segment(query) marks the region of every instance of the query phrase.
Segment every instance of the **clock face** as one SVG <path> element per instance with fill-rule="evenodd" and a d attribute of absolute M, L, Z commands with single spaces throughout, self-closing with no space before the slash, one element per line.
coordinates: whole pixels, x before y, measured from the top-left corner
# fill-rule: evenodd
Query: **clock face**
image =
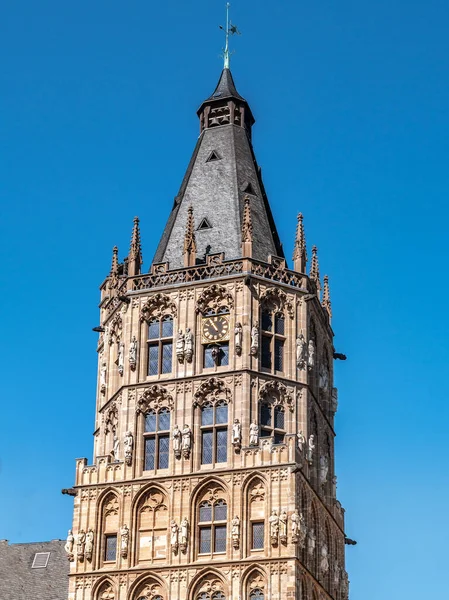
<path fill-rule="evenodd" d="M 221 341 L 229 339 L 229 320 L 227 316 L 221 315 L 212 316 L 204 318 L 202 322 L 202 334 L 203 342 L 208 343 Z"/>

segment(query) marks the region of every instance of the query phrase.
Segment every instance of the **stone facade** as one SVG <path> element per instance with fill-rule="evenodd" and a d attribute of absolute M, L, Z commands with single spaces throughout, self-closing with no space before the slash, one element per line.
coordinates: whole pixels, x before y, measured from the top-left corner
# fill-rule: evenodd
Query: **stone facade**
<path fill-rule="evenodd" d="M 321 301 L 316 251 L 311 274 L 287 269 L 285 258 L 268 255 L 261 261 L 266 241 L 259 245 L 250 201 L 245 199 L 237 236 L 232 236 L 232 261 L 222 251 L 196 259 L 195 231 L 184 207 L 170 218 L 189 220 L 184 248 L 184 268 L 170 268 L 170 263 L 153 263 L 148 274 L 141 274 L 140 236 L 136 220 L 128 259 L 121 265 L 114 249 L 111 273 L 101 287 L 98 375 L 94 463 L 79 458 L 76 465 L 73 535 L 66 544 L 70 567 L 69 600 L 291 600 L 348 599 L 348 582 L 345 566 L 344 511 L 336 498 L 334 467 L 334 420 L 337 393 L 333 386 L 333 334 L 330 323 L 330 299 L 328 285 Z M 297 234 L 294 266 L 306 264 L 302 222 Z M 180 232 L 176 221 L 165 234 L 164 252 L 170 256 L 170 231 Z M 240 256 L 235 256 L 236 243 L 241 244 Z M 236 127 L 227 121 L 222 127 Z"/>

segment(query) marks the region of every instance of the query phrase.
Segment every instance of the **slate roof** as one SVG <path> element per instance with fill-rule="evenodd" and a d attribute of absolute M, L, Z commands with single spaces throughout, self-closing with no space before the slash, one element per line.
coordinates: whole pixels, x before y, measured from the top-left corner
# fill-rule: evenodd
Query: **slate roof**
<path fill-rule="evenodd" d="M 205 253 L 225 252 L 225 261 L 241 258 L 241 233 L 244 199 L 247 194 L 250 198 L 253 229 L 253 258 L 267 263 L 269 255 L 284 256 L 276 229 L 250 138 L 245 128 L 234 124 L 227 124 L 216 127 L 206 128 L 200 135 L 153 260 L 154 263 L 169 262 L 169 269 L 183 268 L 183 246 L 188 207 L 192 204 L 196 229 L 205 218 L 212 228 L 196 230 L 197 260 L 202 258 Z M 221 91 L 220 99 L 231 96 L 245 102 L 237 92 L 230 70 L 224 69 L 216 90 Z M 218 156 L 218 160 L 208 160 L 213 152 Z M 214 102 L 214 93 L 203 105 Z"/>
<path fill-rule="evenodd" d="M 53 540 L 49 542 L 26 543 L 20 544 L 9 544 L 7 540 L 0 540 L 0 600 L 67 600 L 68 594 L 68 585 L 69 563 L 64 548 L 65 541 L 59 540 Z M 50 553 L 47 566 L 42 568 L 32 568 L 34 557 L 39 552 Z"/>
<path fill-rule="evenodd" d="M 240 100 L 246 102 L 245 100 L 237 91 L 232 74 L 230 70 L 226 68 L 223 70 L 218 83 L 214 92 L 205 102 L 221 99 L 220 100 L 227 98 L 235 98 Z"/>

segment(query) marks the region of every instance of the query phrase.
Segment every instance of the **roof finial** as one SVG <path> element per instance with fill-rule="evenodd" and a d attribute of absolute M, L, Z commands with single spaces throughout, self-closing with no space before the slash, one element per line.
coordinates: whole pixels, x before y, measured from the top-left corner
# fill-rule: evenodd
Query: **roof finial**
<path fill-rule="evenodd" d="M 313 246 L 312 251 L 312 255 L 310 271 L 309 275 L 311 280 L 315 282 L 318 297 L 320 297 L 320 292 L 321 288 L 318 257 L 317 253 L 318 251 L 317 246 Z"/>
<path fill-rule="evenodd" d="M 193 207 L 190 205 L 188 209 L 188 213 L 184 241 L 184 266 L 186 267 L 195 266 L 196 262 L 196 245 L 193 210 Z"/>
<path fill-rule="evenodd" d="M 139 274 L 142 263 L 142 258 L 141 243 L 139 223 L 139 218 L 136 216 L 134 219 L 132 234 L 128 259 L 128 275 L 133 276 Z"/>
<path fill-rule="evenodd" d="M 230 20 L 229 15 L 230 4 L 231 3 L 227 2 L 226 7 L 226 27 L 219 26 L 221 30 L 225 31 L 225 47 L 223 51 L 224 65 L 224 69 L 230 69 L 230 62 L 229 41 L 229 37 L 236 34 L 241 35 L 236 25 L 232 24 Z"/>
<path fill-rule="evenodd" d="M 299 213 L 297 219 L 298 220 L 296 234 L 295 244 L 293 256 L 294 270 L 301 273 L 305 273 L 306 270 L 307 256 L 305 234 L 304 230 L 303 221 L 303 217 L 302 213 Z"/>
<path fill-rule="evenodd" d="M 113 276 L 118 276 L 118 247 L 114 245 L 113 249 L 113 253 L 111 267 L 110 275 Z"/>
<path fill-rule="evenodd" d="M 250 200 L 249 196 L 246 196 L 244 200 L 244 207 L 242 223 L 242 256 L 245 257 L 251 258 L 252 254 L 253 228 L 252 222 Z"/>
<path fill-rule="evenodd" d="M 332 316 L 331 302 L 330 298 L 329 277 L 325 274 L 324 279 L 323 294 L 322 305 L 325 309 L 327 312 L 329 316 L 329 320 L 331 320 Z"/>

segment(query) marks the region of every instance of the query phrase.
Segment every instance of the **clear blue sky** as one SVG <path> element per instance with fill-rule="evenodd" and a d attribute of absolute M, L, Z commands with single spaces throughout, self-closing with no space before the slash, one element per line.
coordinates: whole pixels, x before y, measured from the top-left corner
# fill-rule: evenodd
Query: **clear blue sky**
<path fill-rule="evenodd" d="M 337 467 L 340 499 L 347 510 L 347 534 L 360 543 L 346 550 L 353 600 L 413 600 L 448 596 L 443 574 L 447 570 L 448 444 L 448 324 L 447 233 L 449 185 L 449 8 L 446 0 L 302 1 L 234 0 L 233 17 L 244 34 L 236 40 L 233 71 L 239 91 L 249 100 L 256 118 L 254 144 L 287 256 L 291 256 L 296 212 L 304 212 L 308 243 L 318 245 L 322 273 L 330 274 L 337 350 L 348 354 L 348 362 L 336 364 L 341 406 L 337 416 Z M 71 522 L 72 498 L 62 496 L 59 489 L 73 485 L 75 457 L 91 457 L 95 398 L 96 336 L 90 329 L 98 323 L 98 286 L 109 270 L 112 245 L 119 244 L 121 258 L 127 251 L 134 214 L 141 216 L 145 266 L 149 264 L 198 135 L 197 107 L 213 89 L 221 70 L 219 25 L 224 19 L 223 0 L 170 1 L 166 2 L 101 0 L 72 2 L 17 0 L 3 3 L 0 24 L 1 85 L 0 168 L 1 223 L 2 413 L 0 428 L 0 537 L 16 542 L 63 538 Z"/>

